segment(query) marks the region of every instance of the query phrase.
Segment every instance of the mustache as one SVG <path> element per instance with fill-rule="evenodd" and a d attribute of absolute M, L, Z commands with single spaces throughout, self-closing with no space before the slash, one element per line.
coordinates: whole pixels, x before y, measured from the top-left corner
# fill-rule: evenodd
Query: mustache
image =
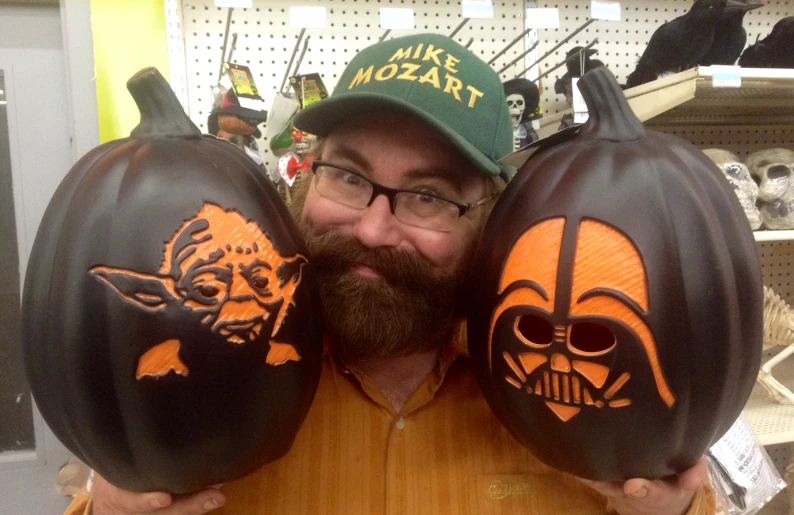
<path fill-rule="evenodd" d="M 307 246 L 317 271 L 324 275 L 342 275 L 348 273 L 351 267 L 358 265 L 365 265 L 377 271 L 387 282 L 396 287 L 416 291 L 423 291 L 449 279 L 449 276 L 439 272 L 438 268 L 428 259 L 417 252 L 384 247 L 370 248 L 360 243 L 356 237 L 333 230 L 319 235 L 307 235 Z"/>

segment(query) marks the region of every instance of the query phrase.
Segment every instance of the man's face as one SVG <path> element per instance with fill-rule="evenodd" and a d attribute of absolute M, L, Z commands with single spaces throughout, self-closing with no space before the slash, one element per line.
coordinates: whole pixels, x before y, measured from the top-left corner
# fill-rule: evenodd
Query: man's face
<path fill-rule="evenodd" d="M 391 212 L 386 195 L 379 195 L 368 208 L 351 208 L 322 196 L 311 183 L 299 221 L 304 231 L 321 284 L 328 331 L 337 341 L 341 354 L 351 360 L 363 361 L 427 350 L 438 345 L 449 330 L 457 313 L 461 284 L 482 227 L 485 210 L 481 207 L 458 219 L 450 231 L 440 232 L 408 225 L 398 220 Z M 486 178 L 458 154 L 431 127 L 405 114 L 383 113 L 341 125 L 328 135 L 322 148 L 321 159 L 356 171 L 374 182 L 391 188 L 428 191 L 465 204 L 487 197 Z"/>
<path fill-rule="evenodd" d="M 438 135 L 434 129 L 409 116 L 383 112 L 382 115 L 347 123 L 333 131 L 325 140 L 321 159 L 356 170 L 373 181 L 391 188 L 429 190 L 462 203 L 469 203 L 486 197 L 486 180 L 473 166 L 455 153 L 449 144 Z M 323 197 L 311 186 L 308 191 L 301 219 L 310 229 L 312 235 L 319 235 L 333 229 L 354 237 L 369 249 L 383 247 L 403 250 L 420 254 L 440 269 L 451 272 L 458 268 L 466 252 L 477 238 L 481 225 L 480 210 L 461 218 L 451 232 L 440 232 L 404 225 L 391 214 L 388 199 L 382 195 L 375 199 L 372 205 L 363 210 L 347 207 Z M 377 271 L 359 267 L 355 271 L 363 277 L 377 277 Z"/>

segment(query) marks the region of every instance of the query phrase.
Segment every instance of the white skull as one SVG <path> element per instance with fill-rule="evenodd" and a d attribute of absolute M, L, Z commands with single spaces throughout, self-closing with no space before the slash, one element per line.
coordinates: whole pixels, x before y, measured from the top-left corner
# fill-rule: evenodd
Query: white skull
<path fill-rule="evenodd" d="M 524 111 L 526 107 L 524 98 L 522 95 L 513 93 L 506 97 L 507 103 L 512 119 L 513 125 L 515 126 L 519 124 L 522 117 Z"/>
<path fill-rule="evenodd" d="M 761 227 L 762 221 L 761 215 L 756 205 L 756 201 L 758 196 L 758 187 L 753 179 L 747 166 L 740 161 L 738 157 L 728 151 L 720 149 L 708 149 L 703 152 L 716 163 L 734 190 L 753 230 L 757 230 Z"/>
<path fill-rule="evenodd" d="M 759 189 L 758 198 L 758 203 L 764 224 L 768 229 L 794 229 L 794 151 L 779 148 L 760 151 L 750 155 L 747 159 L 747 165 L 751 174 L 758 184 Z"/>

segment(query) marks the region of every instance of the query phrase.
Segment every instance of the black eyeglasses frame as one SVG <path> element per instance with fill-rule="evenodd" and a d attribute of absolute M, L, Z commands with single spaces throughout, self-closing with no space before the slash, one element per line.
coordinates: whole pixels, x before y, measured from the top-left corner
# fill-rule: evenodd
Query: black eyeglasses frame
<path fill-rule="evenodd" d="M 409 193 L 425 195 L 436 199 L 445 201 L 457 207 L 459 211 L 458 217 L 464 216 L 468 211 L 485 203 L 495 198 L 495 196 L 490 196 L 474 202 L 466 204 L 432 193 L 413 190 L 389 188 L 371 180 L 355 170 L 326 161 L 314 159 L 311 165 L 312 172 L 316 174 L 316 169 L 320 166 L 326 166 L 344 171 L 356 176 L 372 185 L 373 189 L 372 195 L 367 204 L 367 207 L 371 206 L 375 199 L 382 194 L 386 196 L 389 201 L 390 209 L 393 216 L 395 213 L 396 195 L 399 193 Z"/>

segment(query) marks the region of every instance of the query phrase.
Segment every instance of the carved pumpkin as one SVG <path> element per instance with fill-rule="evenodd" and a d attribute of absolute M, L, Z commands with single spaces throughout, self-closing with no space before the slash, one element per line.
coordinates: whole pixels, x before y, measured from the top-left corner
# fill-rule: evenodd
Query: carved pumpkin
<path fill-rule="evenodd" d="M 549 466 L 593 480 L 623 480 L 634 477 L 659 478 L 691 467 L 705 450 L 730 427 L 748 399 L 760 364 L 763 298 L 761 269 L 753 235 L 736 197 L 717 167 L 701 151 L 679 138 L 648 130 L 635 118 L 611 72 L 601 67 L 586 74 L 579 83 L 590 113 L 589 120 L 567 141 L 538 150 L 519 171 L 497 203 L 489 219 L 478 254 L 469 315 L 469 350 L 488 402 L 495 413 L 518 440 Z"/>
<path fill-rule="evenodd" d="M 103 144 L 84 156 L 65 177 L 50 203 L 37 234 L 26 275 L 23 304 L 24 358 L 33 394 L 46 421 L 66 447 L 112 483 L 127 490 L 184 493 L 243 476 L 287 453 L 311 402 L 318 382 L 322 347 L 321 320 L 308 259 L 300 234 L 274 189 L 250 159 L 228 141 L 200 134 L 159 72 L 147 68 L 131 78 L 127 85 L 141 112 L 141 122 L 128 138 Z"/>

